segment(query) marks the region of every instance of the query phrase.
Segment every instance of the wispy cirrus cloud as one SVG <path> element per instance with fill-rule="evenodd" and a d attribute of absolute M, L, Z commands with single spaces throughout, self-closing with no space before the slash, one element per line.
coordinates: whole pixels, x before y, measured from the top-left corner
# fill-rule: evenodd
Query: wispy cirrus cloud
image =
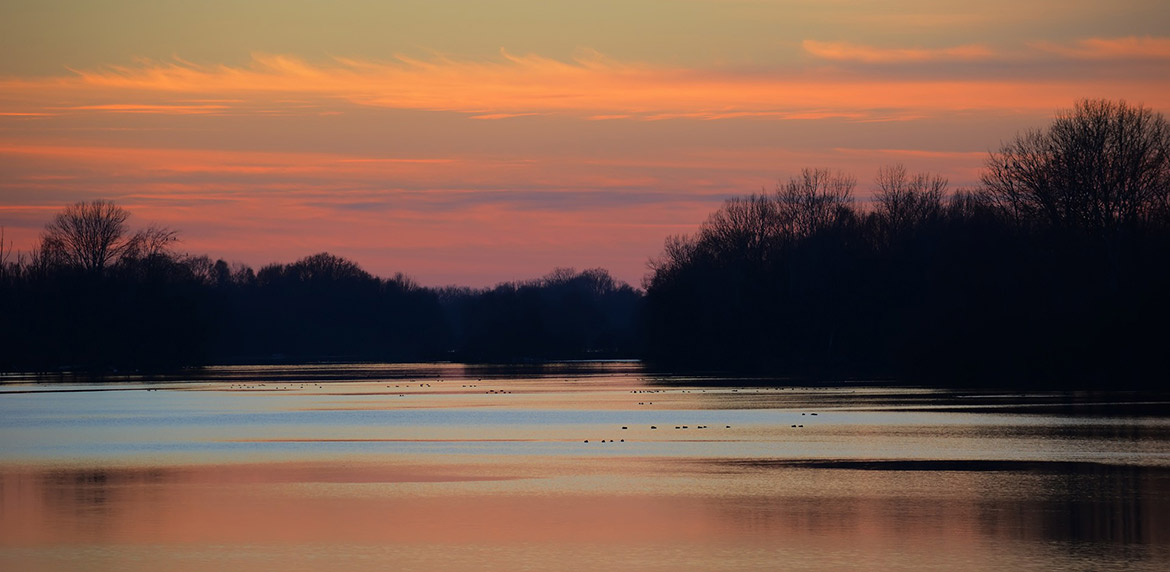
<path fill-rule="evenodd" d="M 177 59 L 80 69 L 55 77 L 0 77 L 0 220 L 19 244 L 33 245 L 49 213 L 74 200 L 111 197 L 143 218 L 182 230 L 185 248 L 260 263 L 323 249 L 359 256 L 379 273 L 407 269 L 430 284 L 468 274 L 467 265 L 486 260 L 499 267 L 477 271 L 476 283 L 533 273 L 519 270 L 548 263 L 608 267 L 634 282 L 665 235 L 690 232 L 725 196 L 760 189 L 803 165 L 842 168 L 864 179 L 882 165 L 896 160 L 947 175 L 956 185 L 977 180 L 983 152 L 1012 131 L 1082 97 L 1127 98 L 1161 110 L 1170 107 L 1170 77 L 1144 73 L 1084 74 L 1082 69 L 1150 69 L 1150 62 L 1092 61 L 1030 47 L 1033 69 L 1060 58 L 1068 63 L 1039 78 L 1025 72 L 1000 73 L 999 56 L 979 46 L 875 51 L 859 45 L 806 44 L 826 55 L 787 65 L 700 67 L 620 61 L 587 50 L 572 60 L 503 53 L 485 59 L 431 58 L 309 60 L 287 55 L 257 55 L 243 65 L 206 65 Z"/>
<path fill-rule="evenodd" d="M 1033 48 L 1049 53 L 1076 59 L 1095 60 L 1124 60 L 1128 59 L 1153 60 L 1170 60 L 1170 37 L 1140 36 L 1131 36 L 1127 37 L 1103 38 L 1089 38 L 1070 43 L 1038 42 L 1031 44 Z"/>
<path fill-rule="evenodd" d="M 697 119 L 757 119 L 790 120 L 834 118 L 865 121 L 920 117 L 923 112 L 999 107 L 1010 101 L 1011 108 L 1052 109 L 1090 91 L 1083 86 L 1092 80 L 1073 77 L 1031 85 L 1026 80 L 968 77 L 959 72 L 897 81 L 880 73 L 851 70 L 828 75 L 822 70 L 787 68 L 770 70 L 692 69 L 616 61 L 589 50 L 568 62 L 535 55 L 516 56 L 505 52 L 493 60 L 462 60 L 439 56 L 427 61 L 402 56 L 388 62 L 339 58 L 318 63 L 281 55 L 255 55 L 248 66 L 204 65 L 183 61 L 141 61 L 135 64 L 74 71 L 73 75 L 38 79 L 0 78 L 0 113 L 25 115 L 73 113 L 205 115 L 331 114 L 353 105 L 371 108 L 456 112 L 487 121 L 537 115 L 565 115 L 582 118 L 620 120 Z M 880 49 L 860 45 L 807 40 L 803 48 L 822 59 L 868 63 L 914 63 L 975 61 L 993 57 L 990 49 L 977 45 L 932 49 Z M 1100 50 L 1122 50 L 1129 43 L 1090 44 Z M 1150 41 L 1132 44 L 1153 53 L 1162 43 Z M 1160 82 L 1141 80 L 1134 85 L 1147 91 Z"/>
<path fill-rule="evenodd" d="M 66 107 L 65 110 L 78 111 L 102 111 L 122 113 L 150 113 L 173 114 L 198 114 L 215 113 L 228 109 L 227 105 L 214 105 L 210 104 L 196 105 L 168 104 L 164 105 L 152 104 L 120 104 L 83 105 Z"/>
<path fill-rule="evenodd" d="M 884 48 L 847 42 L 827 42 L 812 40 L 804 40 L 801 45 L 805 52 L 822 59 L 840 61 L 854 61 L 866 63 L 897 63 L 947 61 L 969 61 L 990 59 L 995 56 L 994 52 L 986 46 L 975 44 L 938 48 Z"/>
<path fill-rule="evenodd" d="M 1022 62 L 1055 56 L 1064 59 L 1085 61 L 1126 60 L 1170 60 L 1170 37 L 1154 36 L 1128 36 L 1124 37 L 1093 37 L 1061 42 L 1053 41 L 1034 41 L 1015 49 L 995 49 L 979 44 L 927 48 L 917 47 L 882 47 L 846 42 L 828 42 L 809 39 L 801 42 L 802 50 L 815 58 L 832 61 L 872 64 L 909 64 L 939 62 Z"/>

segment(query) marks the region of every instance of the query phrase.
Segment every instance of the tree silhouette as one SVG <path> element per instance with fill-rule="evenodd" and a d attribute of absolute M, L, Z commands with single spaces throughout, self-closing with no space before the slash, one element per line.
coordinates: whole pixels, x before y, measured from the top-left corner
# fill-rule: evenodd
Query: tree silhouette
<path fill-rule="evenodd" d="M 791 177 L 785 184 L 778 185 L 775 196 L 778 203 L 783 229 L 786 235 L 793 238 L 804 238 L 839 223 L 842 216 L 849 216 L 848 207 L 852 201 L 852 194 L 856 186 L 856 179 L 841 172 L 833 172 L 827 169 L 813 169 L 805 168 L 796 176 Z"/>
<path fill-rule="evenodd" d="M 124 257 L 132 259 L 149 260 L 166 254 L 167 246 L 178 239 L 176 233 L 171 230 L 154 226 L 130 235 L 127 223 L 131 213 L 111 202 L 103 200 L 95 200 L 90 202 L 79 202 L 68 206 L 47 224 L 42 235 L 41 256 L 47 265 L 78 268 L 91 273 L 102 273 L 113 263 Z"/>
<path fill-rule="evenodd" d="M 989 157 L 982 180 L 990 197 L 1008 213 L 1023 221 L 1102 236 L 1113 234 L 1123 227 L 1135 227 L 1157 213 L 1164 213 L 1170 196 L 1170 128 L 1162 115 L 1144 107 L 1105 100 L 1081 100 L 1071 110 L 1060 112 L 1048 130 L 1030 130 L 1018 135 Z"/>
<path fill-rule="evenodd" d="M 168 367 L 205 363 L 352 359 L 406 361 L 435 359 L 497 362 L 643 356 L 659 366 L 826 378 L 887 376 L 939 385 L 978 384 L 1163 387 L 1170 316 L 1170 133 L 1163 116 L 1122 102 L 1084 101 L 1057 117 L 1050 129 L 1025 132 L 989 157 L 981 188 L 947 194 L 947 180 L 894 165 L 878 171 L 872 209 L 852 201 L 856 178 L 823 169 L 805 169 L 765 193 L 729 199 L 690 235 L 669 237 L 645 280 L 645 295 L 600 270 L 557 269 L 541 278 L 484 288 L 423 288 L 401 274 L 382 280 L 349 260 L 326 253 L 260 268 L 169 253 L 176 233 L 156 226 L 130 234 L 127 212 L 106 201 L 73 204 L 47 224 L 39 251 L 14 259 L 0 232 L 0 369 Z"/>
<path fill-rule="evenodd" d="M 5 279 L 9 278 L 11 273 L 19 268 L 19 263 L 13 264 L 9 261 L 13 253 L 10 241 L 6 242 L 5 238 L 4 227 L 0 225 L 0 279 Z"/>
<path fill-rule="evenodd" d="M 319 281 L 324 282 L 328 281 L 369 280 L 373 277 L 354 262 L 328 253 L 322 252 L 304 258 L 284 268 L 286 274 L 302 282 Z"/>
<path fill-rule="evenodd" d="M 690 236 L 669 237 L 645 282 L 646 357 L 660 366 L 815 377 L 890 376 L 946 385 L 957 383 L 1081 386 L 1112 384 L 1159 387 L 1170 312 L 1170 265 L 1170 222 L 1166 124 L 1160 115 L 1122 103 L 1085 102 L 1058 118 L 1050 132 L 1027 132 L 990 159 L 984 187 L 947 195 L 947 181 L 937 175 L 913 174 L 900 164 L 882 168 L 875 179 L 874 208 L 868 211 L 851 203 L 852 177 L 809 169 L 778 186 L 776 194 L 730 198 Z"/>
<path fill-rule="evenodd" d="M 881 168 L 875 180 L 876 190 L 874 197 L 876 204 L 876 215 L 880 230 L 886 240 L 892 241 L 933 220 L 937 220 L 943 213 L 943 202 L 948 183 L 942 176 L 923 173 L 911 175 L 903 165 L 897 164 Z"/>
<path fill-rule="evenodd" d="M 453 329 L 452 357 L 471 361 L 505 361 L 630 357 L 637 352 L 641 293 L 624 283 L 614 280 L 604 269 L 590 269 L 580 272 L 570 268 L 556 268 L 544 277 L 534 280 L 501 284 L 489 289 L 446 288 L 439 292 Z"/>

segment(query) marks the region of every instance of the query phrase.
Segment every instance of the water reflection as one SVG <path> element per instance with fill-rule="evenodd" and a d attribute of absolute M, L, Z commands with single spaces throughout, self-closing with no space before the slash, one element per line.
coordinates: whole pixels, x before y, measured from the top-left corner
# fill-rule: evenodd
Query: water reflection
<path fill-rule="evenodd" d="M 946 567 L 957 558 L 965 569 L 989 568 L 1041 551 L 1046 566 L 1092 549 L 1087 568 L 1130 561 L 1164 564 L 1170 539 L 1170 473 L 1166 469 L 1085 464 L 1074 465 L 962 463 L 767 463 L 739 459 L 716 462 L 602 462 L 584 479 L 567 465 L 547 467 L 483 465 L 279 464 L 169 468 L 58 469 L 0 473 L 3 496 L 0 546 L 142 545 L 327 544 L 510 546 L 533 544 L 570 551 L 583 545 L 741 546 L 750 554 L 781 550 L 812 563 L 817 555 L 857 553 L 908 559 L 894 564 Z M 543 567 L 559 567 L 556 560 L 538 563 Z M 717 567 L 735 562 L 704 561 Z"/>
<path fill-rule="evenodd" d="M 48 471 L 37 475 L 47 510 L 60 513 L 64 516 L 96 514 L 105 513 L 128 502 L 118 496 L 130 491 L 144 490 L 150 486 L 164 483 L 167 479 L 167 470 L 155 468 L 126 471 L 117 471 L 104 468 L 88 468 L 84 469 L 60 469 Z"/>
<path fill-rule="evenodd" d="M 884 512 L 883 520 L 900 523 L 891 529 L 900 533 L 936 519 L 963 522 L 956 514 L 969 515 L 968 521 L 977 519 L 981 535 L 991 538 L 1013 538 L 1040 541 L 1062 541 L 1170 545 L 1170 470 L 1162 467 L 1129 466 L 1084 462 L 1020 461 L 889 460 L 799 461 L 729 460 L 716 463 L 730 473 L 758 471 L 833 471 L 836 475 L 820 477 L 826 485 L 839 478 L 856 479 L 858 484 L 850 488 L 861 493 L 846 504 L 865 504 L 866 491 L 879 493 L 875 497 L 899 496 L 896 506 Z M 898 496 L 893 487 L 905 486 Z M 906 521 L 905 515 L 914 514 L 913 522 Z M 878 483 L 885 481 L 888 488 L 883 490 Z M 929 526 L 944 526 L 942 521 Z"/>
<path fill-rule="evenodd" d="M 1001 396 L 964 397 L 952 392 L 874 387 L 786 388 L 668 384 L 627 364 L 575 365 L 528 370 L 438 366 L 439 372 L 388 367 L 263 368 L 252 378 L 247 367 L 224 369 L 219 380 L 181 383 L 174 390 L 147 392 L 129 382 L 116 391 L 0 394 L 0 568 L 7 570 L 98 569 L 208 569 L 591 570 L 832 569 L 1166 569 L 1170 563 L 1170 422 L 1139 404 L 1126 415 L 1059 414 L 1052 394 L 1031 397 L 1042 413 L 1007 413 Z"/>

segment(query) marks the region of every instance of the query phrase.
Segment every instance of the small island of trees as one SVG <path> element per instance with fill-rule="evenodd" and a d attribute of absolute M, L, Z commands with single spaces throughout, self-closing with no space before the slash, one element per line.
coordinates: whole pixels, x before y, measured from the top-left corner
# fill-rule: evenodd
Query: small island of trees
<path fill-rule="evenodd" d="M 944 178 L 894 165 L 882 169 L 873 182 L 873 202 L 856 201 L 856 178 L 826 169 L 805 169 L 768 192 L 729 199 L 690 236 L 669 237 L 640 290 L 616 281 L 604 270 L 557 269 L 543 278 L 482 289 L 421 287 L 403 275 L 376 278 L 351 261 L 325 253 L 258 269 L 174 253 L 175 232 L 154 226 L 131 233 L 126 210 L 102 200 L 68 206 L 47 224 L 38 249 L 18 256 L 0 240 L 0 370 L 159 368 L 276 360 L 503 361 L 640 357 L 657 367 L 814 378 L 895 378 L 943 385 L 962 383 L 1088 387 L 1114 385 L 1164 387 L 1170 283 L 1170 128 L 1161 114 L 1122 102 L 1087 100 L 1058 115 L 1048 129 L 1023 132 L 989 155 L 979 187 L 952 191 Z"/>

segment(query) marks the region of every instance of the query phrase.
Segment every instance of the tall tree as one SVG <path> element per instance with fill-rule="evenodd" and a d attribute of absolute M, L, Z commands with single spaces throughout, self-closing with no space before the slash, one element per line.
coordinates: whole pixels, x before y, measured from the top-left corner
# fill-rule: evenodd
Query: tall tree
<path fill-rule="evenodd" d="M 169 243 L 175 240 L 175 232 L 153 226 L 142 232 L 130 234 L 127 223 L 130 213 L 112 202 L 103 200 L 95 200 L 88 202 L 79 202 L 69 206 L 55 216 L 46 226 L 42 236 L 41 255 L 53 264 L 80 268 L 89 272 L 100 273 L 123 256 L 148 256 L 161 254 Z"/>
<path fill-rule="evenodd" d="M 791 177 L 786 183 L 777 186 L 776 198 L 786 234 L 793 238 L 804 238 L 840 222 L 840 218 L 846 215 L 852 201 L 852 193 L 856 186 L 856 179 L 850 175 L 821 168 L 813 169 L 805 168 L 796 176 Z"/>
<path fill-rule="evenodd" d="M 1060 112 L 1048 130 L 1031 130 L 1018 135 L 989 157 L 982 179 L 987 193 L 1002 208 L 1020 220 L 1107 237 L 1122 228 L 1142 224 L 1153 214 L 1164 211 L 1170 198 L 1170 127 L 1162 115 L 1140 105 L 1132 107 L 1123 101 L 1081 100 L 1073 109 Z"/>
<path fill-rule="evenodd" d="M 943 199 L 949 182 L 939 175 L 920 173 L 911 175 L 902 164 L 882 167 L 875 178 L 876 191 L 874 197 L 876 204 L 876 214 L 885 240 L 891 240 L 929 221 L 940 217 L 943 211 Z"/>

